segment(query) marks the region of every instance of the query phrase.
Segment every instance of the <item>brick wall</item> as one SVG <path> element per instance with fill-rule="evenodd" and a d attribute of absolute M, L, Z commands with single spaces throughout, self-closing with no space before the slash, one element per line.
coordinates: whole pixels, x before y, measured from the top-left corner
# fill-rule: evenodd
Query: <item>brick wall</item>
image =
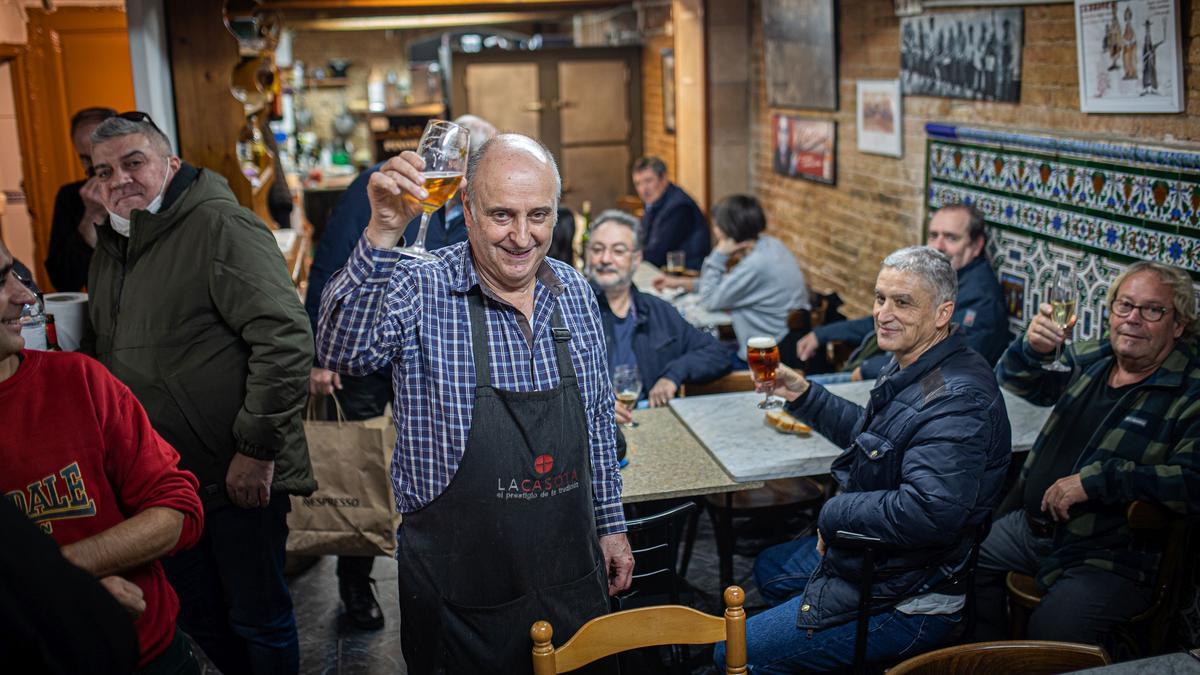
<path fill-rule="evenodd" d="M 673 37 L 668 34 L 649 38 L 643 43 L 642 58 L 642 72 L 643 140 L 643 150 L 646 155 L 656 155 L 666 162 L 669 176 L 674 180 L 675 172 L 675 136 L 666 132 L 664 124 L 663 92 L 662 49 L 673 47 Z M 630 184 L 630 194 L 634 193 Z"/>
<path fill-rule="evenodd" d="M 1014 130 L 1043 130 L 1092 136 L 1098 139 L 1138 139 L 1149 142 L 1200 141 L 1200 39 L 1200 3 L 1183 3 L 1184 62 L 1187 81 L 1187 113 L 1172 115 L 1086 115 L 1079 112 L 1073 5 L 1067 4 L 1025 7 L 1021 103 L 1016 105 L 914 96 L 903 97 L 904 157 L 898 159 L 858 152 L 855 127 L 855 88 L 857 79 L 891 79 L 899 75 L 899 23 L 892 0 L 840 0 L 839 5 L 839 111 L 774 110 L 767 105 L 764 81 L 760 0 L 753 0 L 753 184 L 768 213 L 770 230 L 795 251 L 812 287 L 822 291 L 836 289 L 848 303 L 851 316 L 868 312 L 879 261 L 893 249 L 919 242 L 922 234 L 925 145 L 924 123 L 931 121 L 1000 126 Z M 837 185 L 832 187 L 774 174 L 771 162 L 772 142 L 771 115 L 775 112 L 837 120 Z"/>

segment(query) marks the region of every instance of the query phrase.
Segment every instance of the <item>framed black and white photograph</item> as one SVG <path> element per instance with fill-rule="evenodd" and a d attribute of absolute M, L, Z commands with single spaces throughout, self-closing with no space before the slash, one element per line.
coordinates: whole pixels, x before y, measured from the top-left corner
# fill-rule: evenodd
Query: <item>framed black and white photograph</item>
<path fill-rule="evenodd" d="M 1085 112 L 1114 113 L 1174 113 L 1183 111 L 1185 102 L 1178 4 L 1176 0 L 1075 0 L 1075 11 L 1081 110 Z"/>
<path fill-rule="evenodd" d="M 897 157 L 902 157 L 902 109 L 900 85 L 899 80 L 858 80 L 857 85 L 857 99 L 856 112 L 858 149 L 862 152 Z"/>
<path fill-rule="evenodd" d="M 661 49 L 663 112 L 665 131 L 670 134 L 674 134 L 676 129 L 675 73 L 675 61 L 672 47 Z"/>
<path fill-rule="evenodd" d="M 999 9 L 941 13 L 902 18 L 901 23 L 901 81 L 904 95 L 928 95 L 953 98 L 1010 102 L 1019 101 L 1023 26 L 1023 17 L 1021 8 Z"/>
<path fill-rule="evenodd" d="M 768 100 L 771 107 L 802 108 L 833 110 L 838 108 L 835 5 L 834 0 L 762 0 L 764 54 Z"/>

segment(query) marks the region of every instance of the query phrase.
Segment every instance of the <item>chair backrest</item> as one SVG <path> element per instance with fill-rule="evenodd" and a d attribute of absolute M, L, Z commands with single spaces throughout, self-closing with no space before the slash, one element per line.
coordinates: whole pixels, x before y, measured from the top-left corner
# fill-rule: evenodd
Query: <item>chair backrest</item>
<path fill-rule="evenodd" d="M 740 587 L 730 586 L 724 592 L 725 610 L 723 618 L 708 615 L 688 607 L 671 605 L 633 609 L 610 614 L 593 619 L 580 628 L 567 642 L 557 649 L 552 645 L 553 629 L 547 621 L 538 621 L 532 627 L 530 633 L 533 640 L 532 659 L 534 675 L 550 675 L 574 670 L 602 658 L 628 650 L 661 645 L 682 644 L 707 644 L 726 640 L 726 673 L 746 673 L 746 658 L 744 592 Z"/>
<path fill-rule="evenodd" d="M 1025 675 L 1048 675 L 1107 665 L 1111 662 L 1105 649 L 1097 646 L 1062 642 L 1039 641 L 998 641 L 960 645 L 937 650 L 911 658 L 886 671 L 890 675 L 949 675 L 969 672 L 975 675 L 1010 675 L 1014 673 Z"/>
<path fill-rule="evenodd" d="M 681 388 L 681 395 L 690 396 L 733 392 L 754 391 L 755 387 L 751 371 L 747 370 L 739 370 L 707 383 L 693 383 Z"/>
<path fill-rule="evenodd" d="M 630 589 L 620 596 L 621 606 L 649 596 L 665 596 L 671 604 L 679 604 L 678 576 L 677 572 L 679 543 L 685 522 L 698 505 L 692 501 L 688 501 L 660 513 L 625 521 L 628 529 L 627 535 L 635 561 L 634 573 Z"/>
<path fill-rule="evenodd" d="M 1145 610 L 1131 619 L 1130 623 L 1149 622 L 1150 626 L 1144 638 L 1150 654 L 1159 653 L 1165 646 L 1182 602 L 1196 554 L 1196 543 L 1200 530 L 1200 518 L 1181 516 L 1156 503 L 1136 500 L 1128 506 L 1126 514 L 1129 526 L 1134 532 L 1159 546 L 1162 553 L 1152 604 Z"/>

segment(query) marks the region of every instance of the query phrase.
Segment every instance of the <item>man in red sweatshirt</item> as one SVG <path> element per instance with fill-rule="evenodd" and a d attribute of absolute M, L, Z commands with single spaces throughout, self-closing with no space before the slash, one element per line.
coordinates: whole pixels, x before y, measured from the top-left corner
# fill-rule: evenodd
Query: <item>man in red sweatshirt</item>
<path fill-rule="evenodd" d="M 193 545 L 202 533 L 203 513 L 194 475 L 178 468 L 179 454 L 152 429 L 144 410 L 129 390 L 94 360 L 75 353 L 25 351 L 19 320 L 22 307 L 36 299 L 14 272 L 14 259 L 0 242 L 0 430 L 0 492 L 60 545 L 64 558 L 93 575 L 134 615 L 140 650 L 139 669 L 159 673 L 195 673 L 199 670 L 186 639 L 175 628 L 180 603 L 157 559 Z"/>

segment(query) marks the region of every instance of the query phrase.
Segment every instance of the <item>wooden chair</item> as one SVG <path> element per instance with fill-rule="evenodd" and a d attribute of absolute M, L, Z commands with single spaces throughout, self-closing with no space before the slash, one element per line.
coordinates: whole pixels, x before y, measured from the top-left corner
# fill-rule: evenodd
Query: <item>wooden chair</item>
<path fill-rule="evenodd" d="M 855 648 L 853 666 L 854 674 L 873 672 L 879 665 L 868 662 L 869 621 L 874 612 L 882 611 L 874 606 L 872 592 L 877 556 L 880 552 L 881 541 L 877 538 L 857 533 L 840 531 L 833 545 L 839 548 L 859 551 L 863 554 L 862 570 L 859 582 L 859 601 L 856 622 Z M 979 554 L 983 543 L 990 531 L 991 521 L 990 516 L 974 527 L 973 540 L 964 568 L 933 588 L 935 592 L 958 595 L 963 594 L 967 602 L 962 612 L 966 619 L 962 632 L 954 636 L 954 640 L 969 639 L 974 629 L 974 583 Z"/>
<path fill-rule="evenodd" d="M 681 537 L 688 525 L 694 527 L 699 509 L 696 501 L 687 501 L 660 512 L 626 520 L 628 538 L 635 563 L 630 588 L 616 597 L 616 604 L 621 610 L 663 603 L 680 604 L 680 592 L 679 549 Z M 669 650 L 671 673 L 684 673 L 687 651 L 679 645 L 671 645 Z"/>
<path fill-rule="evenodd" d="M 744 592 L 740 587 L 731 586 L 723 592 L 726 608 L 723 618 L 705 614 L 694 609 L 678 605 L 668 605 L 627 610 L 598 617 L 586 623 L 567 642 L 557 649 L 552 645 L 553 629 L 547 621 L 534 622 L 530 632 L 533 641 L 532 660 L 534 675 L 551 675 L 575 670 L 599 659 L 632 649 L 673 644 L 708 644 L 726 640 L 726 674 L 746 673 L 746 653 Z"/>
<path fill-rule="evenodd" d="M 741 370 L 732 372 L 715 380 L 704 383 L 694 383 L 680 386 L 680 396 L 690 396 L 749 391 L 753 391 L 755 387 L 751 371 L 747 370 Z"/>
<path fill-rule="evenodd" d="M 1160 546 L 1163 552 L 1152 602 L 1149 608 L 1115 629 L 1113 635 L 1119 645 L 1131 655 L 1152 655 L 1164 651 L 1175 618 L 1179 611 L 1183 588 L 1195 556 L 1197 535 L 1200 531 L 1200 519 L 1180 517 L 1156 503 L 1139 500 L 1131 503 L 1125 511 L 1129 527 L 1138 535 Z M 1013 637 L 1024 637 L 1030 613 L 1040 604 L 1044 595 L 1031 576 L 1010 571 L 1006 578 Z"/>
<path fill-rule="evenodd" d="M 725 587 L 732 583 L 732 557 L 737 537 L 732 518 L 773 516 L 811 507 L 818 508 L 825 496 L 825 487 L 809 477 L 770 480 L 761 488 L 724 494 L 706 495 L 705 502 L 713 524 L 717 541 L 720 566 L 720 584 Z M 753 391 L 755 387 L 751 372 L 747 370 L 733 372 L 709 383 L 687 385 L 685 393 L 689 396 L 746 391 Z M 689 526 L 682 568 L 685 574 L 695 532 L 694 520 Z"/>
<path fill-rule="evenodd" d="M 960 645 L 929 652 L 909 659 L 886 671 L 890 675 L 956 675 L 961 672 L 976 675 L 1049 675 L 1108 665 L 1111 661 L 1104 649 L 1098 646 L 1061 642 L 1039 641 L 998 641 Z"/>

